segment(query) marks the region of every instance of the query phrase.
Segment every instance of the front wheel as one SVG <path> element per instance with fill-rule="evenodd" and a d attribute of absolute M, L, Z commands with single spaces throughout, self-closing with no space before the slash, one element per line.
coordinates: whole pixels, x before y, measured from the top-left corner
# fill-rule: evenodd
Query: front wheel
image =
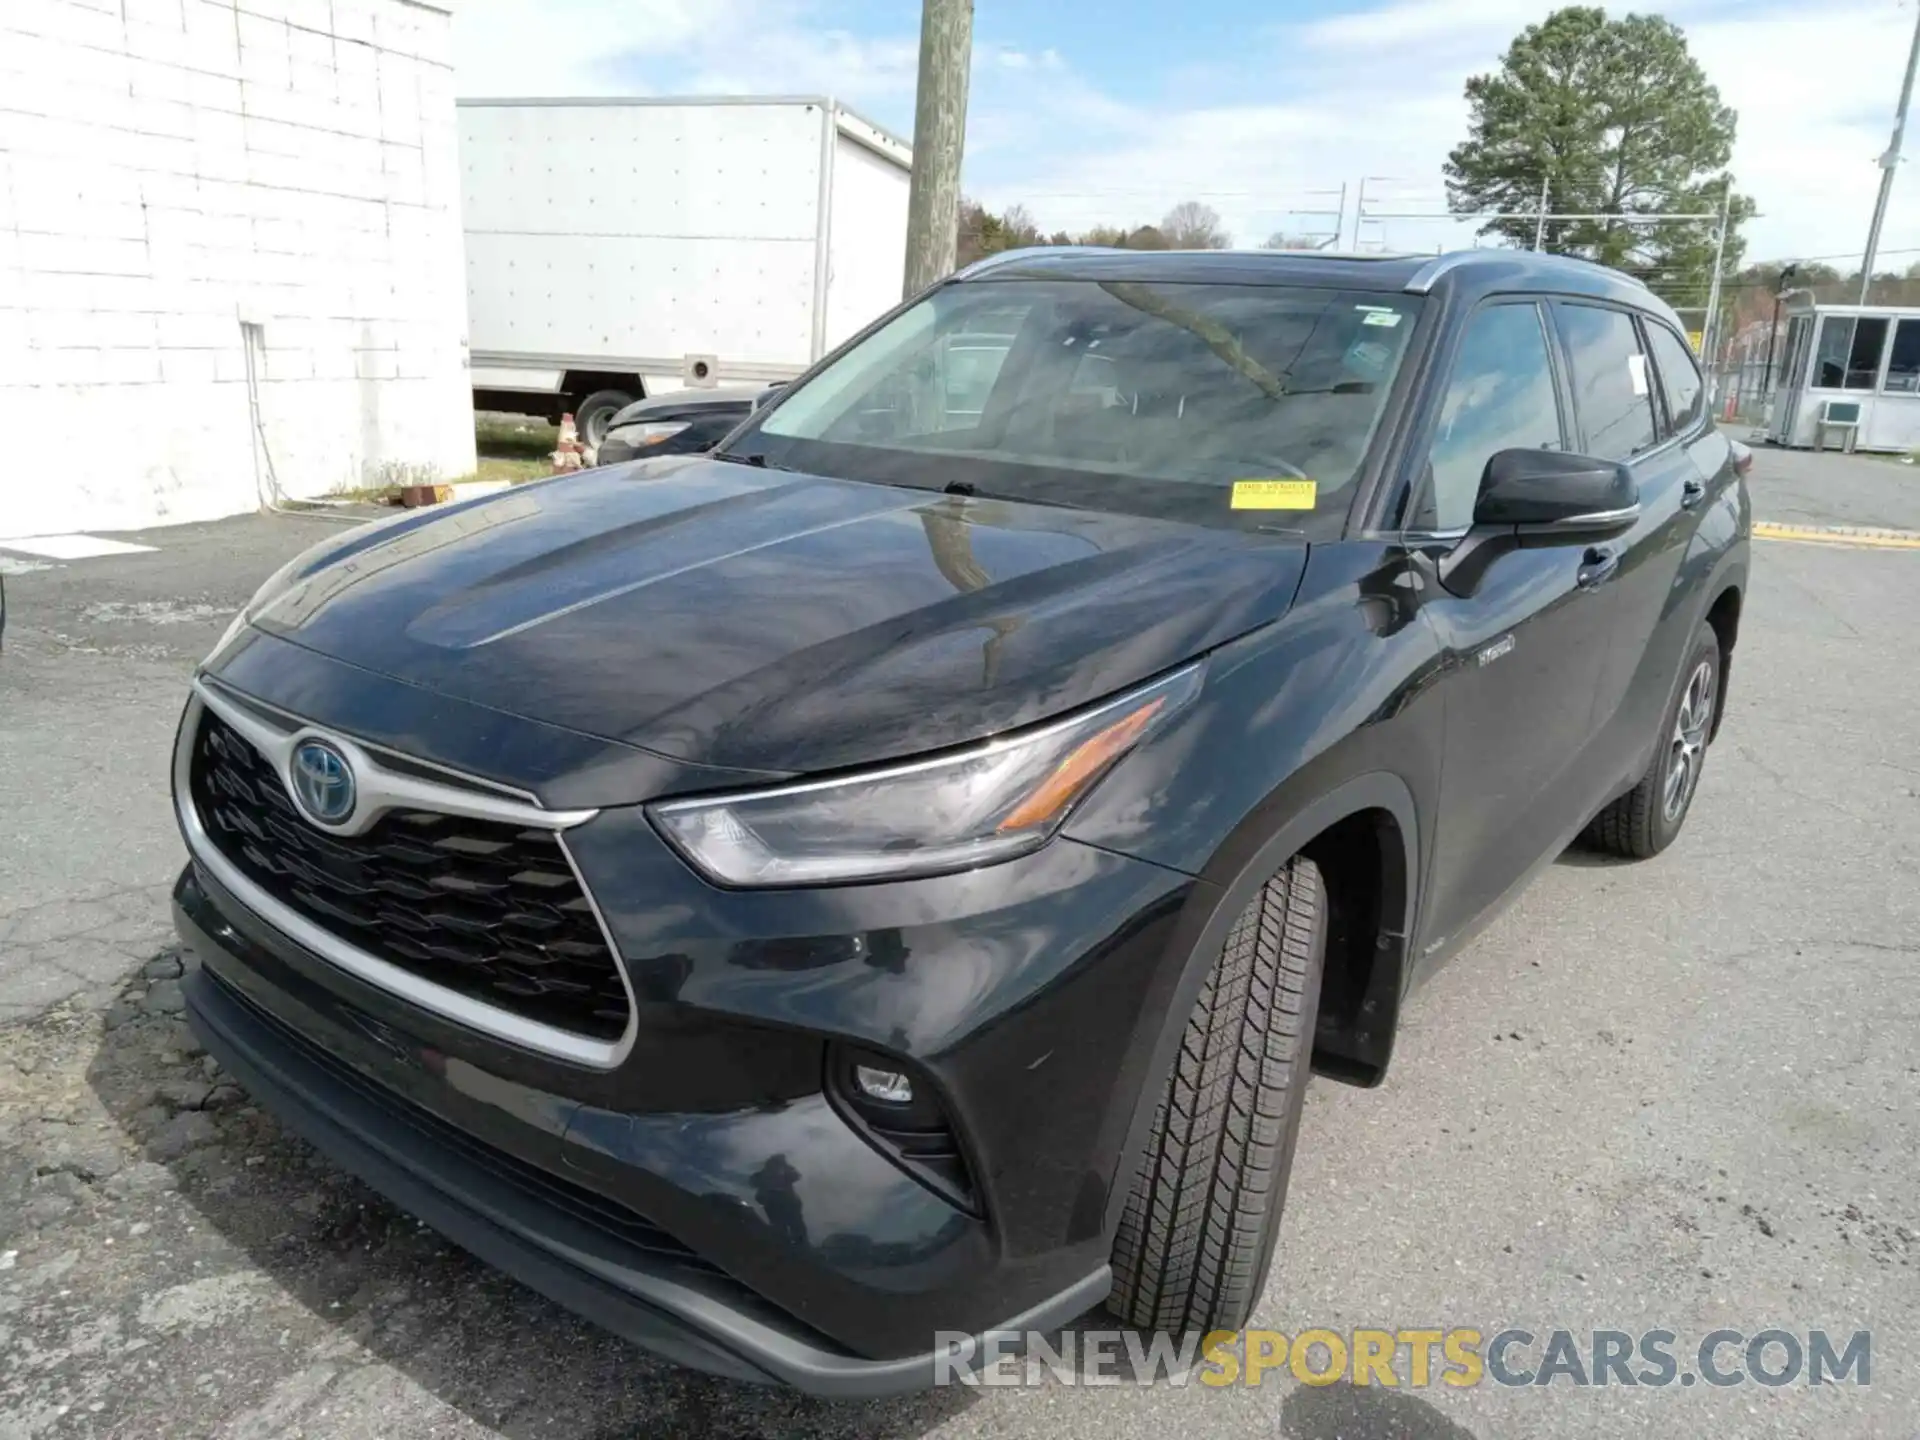
<path fill-rule="evenodd" d="M 1263 1288 L 1278 1231 L 1307 1085 L 1325 945 L 1325 905 L 1320 874 L 1312 861 L 1297 856 L 1271 878 L 1236 920 L 1191 1012 L 1116 1235 L 1109 1309 L 1135 1328 L 1179 1333 L 1241 1328 L 1249 1318 Z"/>
<path fill-rule="evenodd" d="M 1648 771 L 1633 789 L 1604 808 L 1589 825 L 1583 838 L 1600 850 L 1630 858 L 1647 858 L 1662 852 L 1678 836 L 1698 789 L 1720 697 L 1722 656 L 1717 634 L 1711 626 L 1702 622 L 1688 650 L 1679 689 L 1663 719 L 1660 743 Z"/>

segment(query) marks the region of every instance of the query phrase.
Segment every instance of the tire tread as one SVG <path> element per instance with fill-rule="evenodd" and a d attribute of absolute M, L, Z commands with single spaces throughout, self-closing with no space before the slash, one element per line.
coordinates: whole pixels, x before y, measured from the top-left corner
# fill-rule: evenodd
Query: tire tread
<path fill-rule="evenodd" d="M 1310 860 L 1298 856 L 1272 878 L 1237 919 L 1188 1021 L 1115 1237 L 1112 1309 L 1130 1325 L 1176 1333 L 1242 1325 L 1256 1303 L 1271 1255 L 1274 1212 L 1282 1200 L 1310 1057 L 1314 1004 L 1318 993 L 1323 910 L 1320 874 Z"/>

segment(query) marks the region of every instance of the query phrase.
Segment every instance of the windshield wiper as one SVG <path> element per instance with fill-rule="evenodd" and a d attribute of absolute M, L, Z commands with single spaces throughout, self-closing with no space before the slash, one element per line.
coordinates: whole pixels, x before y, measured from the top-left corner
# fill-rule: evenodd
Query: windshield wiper
<path fill-rule="evenodd" d="M 1086 510 L 1090 507 L 1042 495 L 1023 495 L 982 490 L 970 481 L 951 481 L 943 486 L 941 493 L 956 496 L 1014 503 L 1023 503 L 1078 510 Z"/>
<path fill-rule="evenodd" d="M 718 450 L 707 452 L 708 458 L 723 462 L 744 465 L 755 468 L 768 469 L 789 473 L 796 473 L 794 467 L 779 464 L 769 461 L 764 453 L 750 453 L 722 452 Z"/>

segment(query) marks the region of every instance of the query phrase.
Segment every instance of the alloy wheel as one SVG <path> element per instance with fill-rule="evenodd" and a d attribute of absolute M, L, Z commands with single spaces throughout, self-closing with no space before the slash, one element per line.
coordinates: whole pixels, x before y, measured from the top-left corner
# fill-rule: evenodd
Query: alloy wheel
<path fill-rule="evenodd" d="M 1716 667 L 1711 657 L 1700 661 L 1689 678 L 1682 699 L 1671 741 L 1663 798 L 1664 816 L 1669 823 L 1676 822 L 1686 809 L 1698 782 L 1713 715 L 1716 674 Z"/>

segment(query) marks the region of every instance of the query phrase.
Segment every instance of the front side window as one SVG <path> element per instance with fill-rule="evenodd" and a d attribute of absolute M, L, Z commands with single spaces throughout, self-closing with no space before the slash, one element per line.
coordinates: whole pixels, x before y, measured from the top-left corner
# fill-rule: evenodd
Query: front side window
<path fill-rule="evenodd" d="M 1481 310 L 1469 320 L 1455 357 L 1429 457 L 1429 475 L 1424 501 L 1417 504 L 1409 525 L 1417 530 L 1452 530 L 1469 526 L 1487 460 L 1503 449 L 1562 449 L 1562 427 L 1545 333 L 1537 305 L 1500 304 Z"/>
<path fill-rule="evenodd" d="M 1703 382 L 1690 349 L 1670 330 L 1658 323 L 1648 323 L 1647 330 L 1649 343 L 1667 405 L 1667 410 L 1673 433 L 1684 434 L 1698 422 L 1703 410 Z"/>
<path fill-rule="evenodd" d="M 933 291 L 792 392 L 721 453 L 814 473 L 1237 528 L 1298 530 L 1324 538 L 1337 536 L 1423 301 L 1411 296 L 1302 287 L 1160 283 L 1153 281 L 1004 279 L 963 282 Z"/>
<path fill-rule="evenodd" d="M 1568 353 L 1575 403 L 1586 438 L 1586 450 L 1597 458 L 1625 462 L 1655 445 L 1656 437 L 1649 371 L 1632 318 L 1625 312 L 1588 305 L 1564 303 L 1556 307 Z"/>

